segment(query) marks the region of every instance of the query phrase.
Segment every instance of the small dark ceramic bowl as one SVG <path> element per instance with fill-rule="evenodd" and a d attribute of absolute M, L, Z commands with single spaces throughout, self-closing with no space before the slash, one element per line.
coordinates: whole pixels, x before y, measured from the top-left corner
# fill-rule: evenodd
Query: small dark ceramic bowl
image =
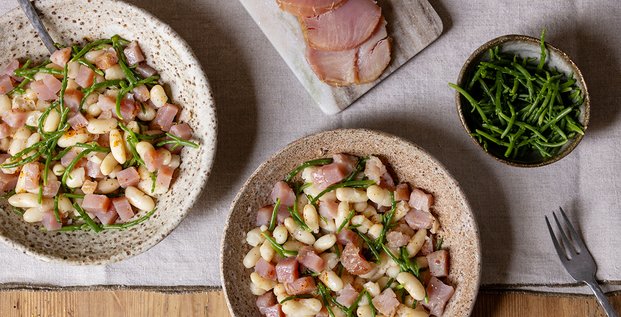
<path fill-rule="evenodd" d="M 463 88 L 465 82 L 469 79 L 476 69 L 475 68 L 479 61 L 485 59 L 488 51 L 495 46 L 500 46 L 502 52 L 507 52 L 516 54 L 522 57 L 529 57 L 539 59 L 541 50 L 540 45 L 540 40 L 533 37 L 522 35 L 506 35 L 494 39 L 484 44 L 471 54 L 462 68 L 456 84 Z M 500 162 L 513 166 L 520 167 L 541 167 L 555 162 L 566 156 L 575 149 L 582 139 L 583 135 L 578 135 L 564 145 L 557 154 L 549 158 L 530 161 L 519 161 L 505 158 L 502 152 L 494 151 L 490 149 L 486 150 L 471 133 L 475 129 L 468 110 L 469 106 L 467 100 L 457 92 L 455 94 L 457 109 L 461 122 L 475 144 L 483 149 L 488 154 Z M 590 108 L 590 99 L 585 81 L 581 72 L 574 62 L 564 52 L 548 43 L 546 43 L 547 53 L 548 53 L 547 66 L 554 68 L 568 76 L 573 73 L 577 85 L 582 91 L 584 100 L 581 110 L 580 122 L 586 131 L 589 122 Z"/>

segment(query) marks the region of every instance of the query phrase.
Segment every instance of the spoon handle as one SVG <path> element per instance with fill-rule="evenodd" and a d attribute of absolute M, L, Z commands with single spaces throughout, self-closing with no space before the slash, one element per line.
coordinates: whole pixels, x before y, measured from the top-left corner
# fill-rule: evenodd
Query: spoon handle
<path fill-rule="evenodd" d="M 42 41 L 50 53 L 53 53 L 56 49 L 54 42 L 44 26 L 35 9 L 29 0 L 18 0 L 19 3 L 26 16 L 37 32 Z"/>

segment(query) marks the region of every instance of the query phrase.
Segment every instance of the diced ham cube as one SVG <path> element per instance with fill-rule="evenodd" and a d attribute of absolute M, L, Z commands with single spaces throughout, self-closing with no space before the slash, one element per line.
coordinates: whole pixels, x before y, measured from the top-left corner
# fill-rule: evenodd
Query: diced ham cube
<path fill-rule="evenodd" d="M 57 97 L 56 93 L 49 89 L 47 85 L 41 80 L 38 80 L 31 83 L 30 82 L 30 87 L 37 95 L 38 99 L 44 100 L 46 101 L 55 100 Z"/>
<path fill-rule="evenodd" d="M 124 121 L 126 122 L 131 121 L 135 118 L 138 113 L 139 109 L 136 104 L 133 100 L 127 98 L 123 98 L 121 101 L 120 106 L 120 111 Z M 115 118 L 117 118 L 116 111 L 116 105 L 115 103 L 113 112 L 112 113 Z"/>
<path fill-rule="evenodd" d="M 401 219 L 393 229 L 395 231 L 401 232 L 402 233 L 410 237 L 411 237 L 415 234 L 415 230 L 410 227 L 404 219 Z"/>
<path fill-rule="evenodd" d="M 135 167 L 129 167 L 117 173 L 117 179 L 119 183 L 119 184 L 122 188 L 126 188 L 130 186 L 134 186 L 138 184 L 140 181 L 140 176 Z"/>
<path fill-rule="evenodd" d="M 318 211 L 320 215 L 328 219 L 329 220 L 335 219 L 337 215 L 338 211 L 338 207 L 339 203 L 334 201 L 320 201 L 319 204 L 319 209 Z"/>
<path fill-rule="evenodd" d="M 157 74 L 157 71 L 146 63 L 144 62 L 140 63 L 139 63 L 137 67 L 135 69 L 143 78 L 147 78 L 156 74 Z"/>
<path fill-rule="evenodd" d="M 278 262 L 276 266 L 276 270 L 277 278 L 279 283 L 292 283 L 299 278 L 299 263 L 295 257 L 289 257 L 291 258 L 286 258 Z"/>
<path fill-rule="evenodd" d="M 55 94 L 56 94 L 61 90 L 62 86 L 62 85 L 61 81 L 54 76 L 50 74 L 43 74 L 41 76 L 43 83 L 47 86 L 49 90 Z"/>
<path fill-rule="evenodd" d="M 95 60 L 95 64 L 99 69 L 106 70 L 110 68 L 118 63 L 118 57 L 115 50 L 113 48 L 109 48 L 102 54 L 98 56 Z"/>
<path fill-rule="evenodd" d="M 360 248 L 352 243 L 348 243 L 342 253 L 341 262 L 345 269 L 350 273 L 354 275 L 363 275 L 371 271 L 373 268 L 372 264 L 362 257 Z"/>
<path fill-rule="evenodd" d="M 110 147 L 109 134 L 100 134 L 98 140 L 97 138 L 97 142 L 100 146 L 105 147 Z"/>
<path fill-rule="evenodd" d="M 411 193 L 409 202 L 410 206 L 416 209 L 429 212 L 434 200 L 432 195 L 428 194 L 418 188 L 414 188 Z"/>
<path fill-rule="evenodd" d="M 144 155 L 143 159 L 146 167 L 149 172 L 154 172 L 160 168 L 162 164 L 162 160 L 159 157 L 158 152 L 154 149 L 150 149 L 146 152 L 145 151 Z"/>
<path fill-rule="evenodd" d="M 180 109 L 175 105 L 170 104 L 166 104 L 157 110 L 155 119 L 152 122 L 153 127 L 160 130 L 168 132 L 172 126 L 174 120 L 176 116 Z"/>
<path fill-rule="evenodd" d="M 56 220 L 55 215 L 52 211 L 47 211 L 43 213 L 42 223 L 45 228 L 49 231 L 54 231 L 58 230 L 62 228 L 62 223 L 60 223 Z"/>
<path fill-rule="evenodd" d="M 118 214 L 113 204 L 110 204 L 108 209 L 106 211 L 94 212 L 93 212 L 103 225 L 110 225 L 115 223 L 118 218 Z"/>
<path fill-rule="evenodd" d="M 276 279 L 276 271 L 275 266 L 271 263 L 266 261 L 262 258 L 260 258 L 258 262 L 256 264 L 254 268 L 257 273 L 264 278 L 275 281 Z"/>
<path fill-rule="evenodd" d="M 271 217 L 273 212 L 273 206 L 267 206 L 260 208 L 257 212 L 256 220 L 255 224 L 260 227 L 264 225 L 268 226 L 271 221 Z"/>
<path fill-rule="evenodd" d="M 70 46 L 65 48 L 56 50 L 55 52 L 51 54 L 50 59 L 53 63 L 59 66 L 64 67 L 67 63 L 69 60 L 71 56 L 71 50 Z"/>
<path fill-rule="evenodd" d="M 444 277 L 448 275 L 449 269 L 449 254 L 447 250 L 440 250 L 429 254 L 426 256 L 431 274 L 436 277 Z"/>
<path fill-rule="evenodd" d="M 382 175 L 384 175 L 387 171 L 386 167 L 377 156 L 370 156 L 367 160 L 365 166 L 364 174 L 371 180 L 373 180 L 376 184 L 380 184 Z"/>
<path fill-rule="evenodd" d="M 81 91 L 73 89 L 69 90 L 66 90 L 64 96 L 64 101 L 65 103 L 73 112 L 78 113 L 79 111 L 81 101 L 84 96 L 84 95 Z"/>
<path fill-rule="evenodd" d="M 372 302 L 376 309 L 383 315 L 388 316 L 392 316 L 396 311 L 400 303 L 396 296 L 395 292 L 391 288 L 387 288 L 379 295 L 373 298 Z"/>
<path fill-rule="evenodd" d="M 0 94 L 5 94 L 12 90 L 14 87 L 13 80 L 10 76 L 6 75 L 1 75 L 0 78 Z"/>
<path fill-rule="evenodd" d="M 394 194 L 395 196 L 395 200 L 398 201 L 409 201 L 410 197 L 410 192 L 409 185 L 406 183 L 402 183 L 397 186 Z"/>
<path fill-rule="evenodd" d="M 170 129 L 170 133 L 180 138 L 185 140 L 189 140 L 192 136 L 193 132 L 192 128 L 186 123 L 180 123 L 182 124 L 177 124 L 172 126 Z"/>
<path fill-rule="evenodd" d="M 349 307 L 354 303 L 357 298 L 359 294 L 352 286 L 351 284 L 347 284 L 345 287 L 338 292 L 338 296 L 336 299 L 337 302 L 347 307 Z"/>
<path fill-rule="evenodd" d="M 56 196 L 57 195 L 61 185 L 61 182 L 56 180 L 48 180 L 46 185 L 43 187 L 42 196 L 48 198 L 52 198 Z"/>
<path fill-rule="evenodd" d="M 91 86 L 93 84 L 95 75 L 94 71 L 88 67 L 80 64 L 77 76 L 75 80 L 78 85 L 83 88 L 87 88 Z"/>
<path fill-rule="evenodd" d="M 5 75 L 11 76 L 14 77 L 15 75 L 15 70 L 17 70 L 20 66 L 20 62 L 16 59 L 14 59 L 6 65 L 5 65 L 1 68 L 0 69 L 0 76 Z"/>
<path fill-rule="evenodd" d="M 105 95 L 99 95 L 98 99 L 97 104 L 103 112 L 104 111 L 111 111 L 115 110 L 116 104 L 116 97 L 109 96 Z"/>
<path fill-rule="evenodd" d="M 430 212 L 413 209 L 408 212 L 404 218 L 410 227 L 414 229 L 430 229 L 432 226 L 434 218 Z"/>
<path fill-rule="evenodd" d="M 316 254 L 312 246 L 305 246 L 298 251 L 297 259 L 300 264 L 309 269 L 317 273 L 321 273 L 325 269 L 326 265 L 325 261 L 320 257 Z"/>
<path fill-rule="evenodd" d="M 101 163 L 94 162 L 90 160 L 88 160 L 85 167 L 86 171 L 86 174 L 90 177 L 96 179 L 101 179 L 106 178 L 104 177 L 106 176 L 101 173 Z"/>
<path fill-rule="evenodd" d="M 4 193 L 13 190 L 16 186 L 18 177 L 18 173 L 12 174 L 4 174 L 1 170 L 0 172 L 0 193 Z M 1 161 L 4 162 L 4 160 Z"/>
<path fill-rule="evenodd" d="M 387 172 L 382 175 L 381 180 L 379 184 L 380 187 L 393 191 L 395 190 L 395 183 L 393 178 L 389 172 Z"/>
<path fill-rule="evenodd" d="M 161 167 L 158 171 L 156 182 L 158 188 L 165 189 L 166 191 L 169 189 L 172 179 L 174 173 L 174 169 L 168 166 L 161 166 Z"/>
<path fill-rule="evenodd" d="M 135 214 L 127 198 L 125 197 L 117 197 L 112 199 L 112 204 L 114 207 L 121 220 L 126 221 L 127 221 L 134 217 Z"/>
<path fill-rule="evenodd" d="M 145 58 L 143 53 L 137 41 L 133 41 L 128 44 L 124 50 L 124 54 L 126 58 L 128 64 L 133 66 L 141 62 L 145 61 Z"/>
<path fill-rule="evenodd" d="M 393 249 L 402 247 L 403 246 L 407 245 L 410 239 L 410 236 L 406 235 L 401 232 L 397 231 L 392 231 L 387 234 L 386 238 L 388 242 L 388 246 Z"/>
<path fill-rule="evenodd" d="M 16 129 L 24 126 L 28 117 L 28 112 L 14 111 L 10 111 L 2 114 L 2 118 L 4 122 L 12 128 Z"/>
<path fill-rule="evenodd" d="M 101 119 L 111 119 L 112 117 L 112 111 L 110 110 L 105 110 L 101 112 L 101 114 L 96 118 Z"/>
<path fill-rule="evenodd" d="M 314 278 L 310 276 L 305 276 L 307 277 L 302 277 L 297 279 L 291 283 L 285 283 L 285 289 L 289 295 L 293 295 L 308 294 L 312 294 L 316 289 L 316 284 Z"/>
<path fill-rule="evenodd" d="M 425 256 L 434 252 L 434 248 L 433 239 L 429 236 L 425 238 L 425 241 L 422 247 L 421 248 L 420 253 Z"/>
<path fill-rule="evenodd" d="M 341 245 L 345 245 L 352 244 L 357 247 L 360 248 L 362 245 L 362 239 L 353 231 L 347 228 L 343 228 L 337 235 L 337 240 Z"/>
<path fill-rule="evenodd" d="M 135 99 L 141 102 L 146 102 L 150 97 L 150 93 L 148 88 L 144 85 L 140 85 L 136 87 L 132 90 Z"/>
<path fill-rule="evenodd" d="M 61 165 L 64 165 L 62 166 L 67 167 L 77 156 L 81 151 L 81 149 L 74 147 L 65 154 L 61 159 Z"/>
<path fill-rule="evenodd" d="M 29 191 L 34 190 L 39 188 L 40 180 L 40 175 L 41 171 L 39 163 L 31 162 L 33 163 L 28 163 L 24 165 L 19 175 L 24 178 L 24 182 L 23 186 L 25 190 Z"/>
<path fill-rule="evenodd" d="M 453 295 L 454 291 L 453 287 L 445 284 L 441 281 L 435 277 L 432 277 L 426 289 L 429 300 L 428 302 L 423 301 L 422 304 L 430 311 L 431 315 L 439 316 L 443 315 L 446 304 L 450 299 Z"/>
<path fill-rule="evenodd" d="M 337 164 L 343 167 L 347 172 L 347 174 L 350 174 L 355 168 L 357 163 L 357 159 L 353 156 L 346 154 L 341 153 L 337 154 L 333 154 L 333 163 Z"/>
<path fill-rule="evenodd" d="M 334 163 L 333 163 L 319 167 L 316 171 L 312 173 L 313 182 L 318 188 L 322 190 L 326 188 L 331 185 L 339 182 L 349 175 L 348 171 L 341 165 Z"/>
<path fill-rule="evenodd" d="M 95 214 L 100 213 L 106 213 L 109 209 L 111 204 L 110 200 L 107 196 L 103 195 L 91 194 L 86 194 L 83 200 L 82 207 L 87 212 Z"/>
<path fill-rule="evenodd" d="M 11 136 L 11 131 L 10 127 L 6 124 L 4 123 L 0 123 L 0 139 L 3 139 L 8 137 Z"/>
<path fill-rule="evenodd" d="M 280 199 L 281 206 L 285 206 L 290 207 L 294 204 L 296 199 L 295 194 L 291 188 L 287 183 L 283 181 L 278 181 L 274 186 L 270 196 L 272 202 L 276 203 L 277 199 Z"/>
<path fill-rule="evenodd" d="M 69 120 L 68 118 L 68 122 L 74 130 L 78 130 L 85 127 L 89 124 L 89 122 L 84 115 L 80 112 L 76 112 Z"/>
<path fill-rule="evenodd" d="M 273 292 L 269 291 L 262 295 L 257 297 L 256 302 L 257 307 L 258 307 L 260 312 L 263 313 L 263 309 L 276 305 L 278 303 L 276 298 Z"/>
<path fill-rule="evenodd" d="M 267 317 L 285 317 L 285 315 L 283 312 L 280 304 L 278 304 L 265 308 L 262 309 L 261 312 L 263 314 Z"/>

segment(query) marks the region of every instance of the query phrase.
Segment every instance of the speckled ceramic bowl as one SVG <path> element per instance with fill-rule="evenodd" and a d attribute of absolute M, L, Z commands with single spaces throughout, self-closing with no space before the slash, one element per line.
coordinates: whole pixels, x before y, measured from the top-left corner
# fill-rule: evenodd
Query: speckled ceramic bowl
<path fill-rule="evenodd" d="M 43 260 L 66 262 L 73 264 L 100 264 L 122 260 L 145 251 L 166 237 L 182 220 L 199 195 L 209 175 L 215 153 L 216 139 L 216 120 L 215 109 L 209 86 L 201 67 L 188 45 L 168 26 L 147 12 L 120 1 L 102 0 L 95 1 L 75 0 L 37 0 L 35 4 L 54 40 L 61 43 L 75 43 L 119 34 L 125 38 L 138 40 L 145 53 L 148 62 L 158 70 L 173 102 L 182 106 L 180 119 L 190 124 L 200 145 L 199 149 L 184 149 L 180 169 L 170 191 L 159 199 L 155 215 L 145 223 L 124 231 L 107 231 L 97 234 L 91 232 L 49 233 L 41 231 L 38 226 L 26 223 L 7 207 L 6 201 L 0 202 L 0 239 L 20 250 Z M 0 52 L 0 65 L 12 59 L 25 57 L 38 60 L 48 54 L 22 12 L 16 9 L 0 18 L 0 42 L 3 46 Z"/>
<path fill-rule="evenodd" d="M 445 315 L 453 317 L 469 316 L 475 301 L 479 285 L 480 274 L 481 254 L 478 230 L 471 210 L 464 194 L 457 183 L 441 164 L 421 148 L 398 137 L 375 131 L 357 129 L 328 131 L 306 137 L 294 142 L 273 156 L 260 166 L 243 186 L 233 202 L 223 237 L 221 255 L 221 273 L 224 290 L 229 308 L 233 316 L 260 316 L 255 304 L 255 296 L 251 294 L 249 274 L 253 271 L 243 267 L 242 260 L 250 248 L 245 242 L 246 232 L 255 227 L 256 212 L 258 208 L 267 204 L 273 184 L 284 177 L 291 170 L 304 161 L 337 153 L 348 153 L 360 156 L 378 155 L 391 166 L 399 181 L 409 182 L 428 191 L 434 195 L 435 201 L 433 212 L 437 215 L 443 228 L 441 235 L 444 239 L 444 245 L 451 253 L 451 265 L 448 279 L 456 288 L 455 295 L 447 305 Z"/>
<path fill-rule="evenodd" d="M 494 39 L 484 44 L 471 54 L 462 68 L 457 81 L 457 85 L 463 87 L 465 83 L 472 75 L 476 71 L 475 66 L 480 61 L 486 58 L 489 50 L 494 47 L 500 45 L 501 51 L 516 54 L 523 57 L 534 58 L 539 59 L 541 51 L 539 39 L 533 37 L 522 35 L 506 35 Z M 482 149 L 492 157 L 501 162 L 512 166 L 523 167 L 538 167 L 547 165 L 556 162 L 569 154 L 582 140 L 583 136 L 579 135 L 563 146 L 563 148 L 555 155 L 549 158 L 530 161 L 522 161 L 512 160 L 504 157 L 504 150 L 500 151 L 495 151 L 491 148 L 487 150 L 471 135 L 473 125 L 470 115 L 470 111 L 471 107 L 464 97 L 456 91 L 455 96 L 458 114 L 463 125 L 466 130 L 471 136 L 471 139 Z M 573 74 L 578 86 L 583 91 L 584 102 L 581 108 L 581 112 L 580 123 L 583 125 L 585 132 L 588 126 L 590 114 L 590 98 L 584 77 L 579 69 L 569 56 L 559 49 L 546 42 L 546 47 L 548 51 L 548 56 L 547 65 L 567 75 Z"/>

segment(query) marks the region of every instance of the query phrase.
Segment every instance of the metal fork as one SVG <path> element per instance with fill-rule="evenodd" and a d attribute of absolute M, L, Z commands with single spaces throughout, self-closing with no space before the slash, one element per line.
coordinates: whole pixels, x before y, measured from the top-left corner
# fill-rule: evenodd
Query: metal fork
<path fill-rule="evenodd" d="M 569 274 L 578 282 L 585 282 L 591 289 L 594 293 L 599 303 L 604 309 L 608 317 L 619 317 L 598 284 L 595 278 L 597 267 L 593 257 L 582 239 L 572 225 L 562 208 L 559 207 L 565 225 L 569 230 L 569 237 L 557 217 L 556 213 L 553 212 L 553 217 L 561 237 L 562 243 L 557 238 L 546 215 L 545 218 L 554 246 L 563 265 Z"/>

